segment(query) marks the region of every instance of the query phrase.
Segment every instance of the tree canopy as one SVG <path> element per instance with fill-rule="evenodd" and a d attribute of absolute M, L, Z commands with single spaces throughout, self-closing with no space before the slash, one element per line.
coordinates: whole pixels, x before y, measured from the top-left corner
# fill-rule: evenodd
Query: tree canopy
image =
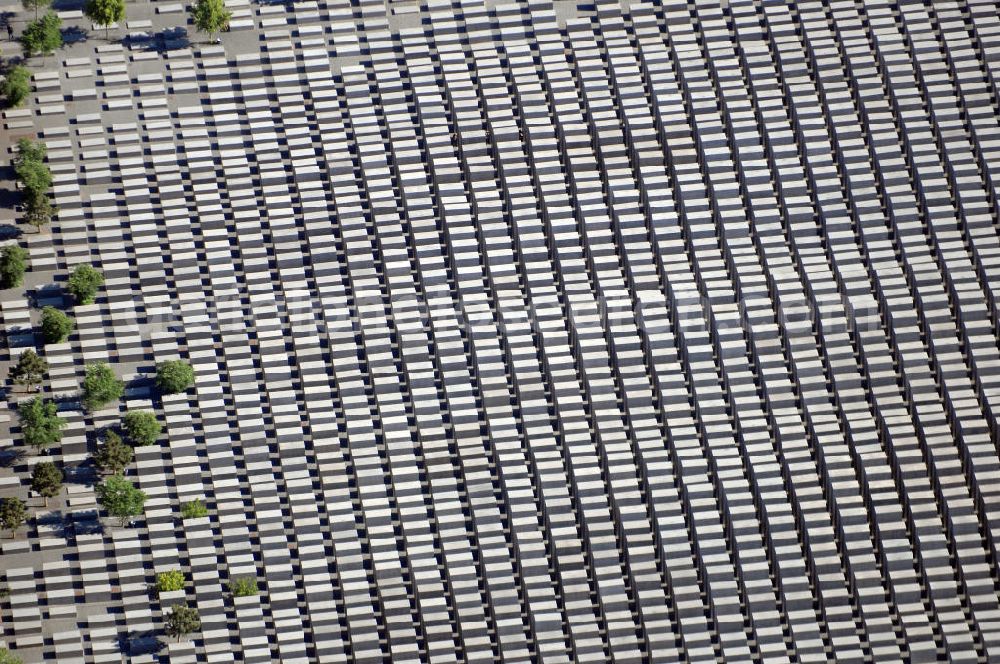
<path fill-rule="evenodd" d="M 48 149 L 44 143 L 23 138 L 18 141 L 16 153 L 13 162 L 16 179 L 24 189 L 25 203 L 24 220 L 38 229 L 49 222 L 56 211 L 48 199 L 48 191 L 52 183 L 51 171 L 44 161 Z"/>
<path fill-rule="evenodd" d="M 16 153 L 12 163 L 17 171 L 22 164 L 30 162 L 35 163 L 43 163 L 47 153 L 47 147 L 45 143 L 41 141 L 33 141 L 27 138 L 22 138 L 18 140 Z M 50 179 L 48 184 L 52 184 Z"/>
<path fill-rule="evenodd" d="M 56 404 L 50 401 L 45 401 L 40 397 L 36 397 L 18 405 L 18 411 L 22 433 L 25 443 L 40 450 L 61 440 L 62 430 L 67 424 L 65 420 L 57 415 L 58 410 Z"/>
<path fill-rule="evenodd" d="M 63 40 L 61 31 L 62 21 L 56 13 L 50 11 L 43 16 L 31 22 L 22 32 L 20 39 L 25 56 L 30 57 L 40 54 L 45 55 L 51 54 L 63 45 Z"/>
<path fill-rule="evenodd" d="M 182 519 L 198 518 L 207 516 L 208 511 L 203 502 L 199 499 L 195 499 L 181 505 L 181 511 Z"/>
<path fill-rule="evenodd" d="M 194 373 L 192 367 L 182 360 L 172 360 L 159 363 L 157 367 L 156 384 L 163 394 L 174 394 L 182 392 L 189 388 L 194 383 Z"/>
<path fill-rule="evenodd" d="M 137 446 L 145 446 L 153 444 L 160 435 L 162 428 L 154 413 L 147 411 L 128 411 L 123 420 L 124 429 L 130 441 Z"/>
<path fill-rule="evenodd" d="M 97 291 L 104 282 L 104 278 L 100 271 L 89 265 L 85 264 L 81 264 L 74 269 L 69 278 L 67 288 L 70 293 L 74 296 L 78 303 L 83 304 L 89 304 L 93 303 Z"/>
<path fill-rule="evenodd" d="M 0 664 L 23 664 L 23 660 L 11 653 L 8 649 L 4 647 L 0 647 Z"/>
<path fill-rule="evenodd" d="M 5 647 L 0 647 L 0 664 L 23 664 L 23 660 L 18 657 L 12 653 Z"/>
<path fill-rule="evenodd" d="M 229 583 L 229 589 L 232 594 L 237 597 L 257 595 L 259 593 L 256 577 L 250 575 L 233 577 Z"/>
<path fill-rule="evenodd" d="M 14 244 L 4 246 L 0 253 L 0 287 L 5 288 L 10 288 L 17 287 L 23 284 L 23 279 L 27 268 L 28 252 L 18 245 Z"/>
<path fill-rule="evenodd" d="M 10 536 L 13 538 L 17 529 L 26 522 L 27 514 L 27 509 L 25 503 L 20 499 L 16 497 L 0 498 L 0 526 L 5 530 L 10 531 Z"/>
<path fill-rule="evenodd" d="M 40 232 L 42 227 L 50 223 L 53 216 L 57 213 L 57 209 L 50 202 L 47 194 L 43 193 L 39 194 L 29 194 L 26 198 L 25 204 L 24 219 L 25 222 L 35 227 L 36 232 Z"/>
<path fill-rule="evenodd" d="M 62 311 L 51 306 L 47 306 L 42 309 L 41 320 L 41 330 L 45 343 L 62 343 L 68 338 L 75 326 L 74 321 Z"/>
<path fill-rule="evenodd" d="M 196 609 L 182 604 L 175 604 L 165 619 L 165 628 L 168 635 L 174 637 L 179 641 L 181 637 L 201 629 L 200 617 Z"/>
<path fill-rule="evenodd" d="M 8 68 L 4 80 L 0 85 L 0 93 L 4 96 L 9 107 L 20 107 L 30 94 L 30 71 L 25 67 L 20 65 L 16 65 Z"/>
<path fill-rule="evenodd" d="M 15 155 L 12 161 L 15 171 L 15 177 L 28 193 L 41 193 L 47 191 L 52 183 L 52 174 L 44 160 L 47 153 L 47 146 L 41 141 L 36 142 L 26 138 L 22 138 L 18 141 Z"/>
<path fill-rule="evenodd" d="M 119 519 L 121 526 L 125 526 L 132 517 L 137 516 L 143 513 L 146 497 L 145 493 L 138 489 L 129 481 L 120 475 L 113 475 L 97 485 L 95 490 L 98 500 L 107 513 L 111 516 Z"/>
<path fill-rule="evenodd" d="M 183 589 L 186 581 L 184 574 L 178 568 L 157 574 L 156 579 L 156 587 L 158 592 L 169 592 Z"/>
<path fill-rule="evenodd" d="M 81 400 L 86 409 L 92 411 L 98 409 L 113 401 L 120 399 L 124 393 L 124 383 L 115 374 L 112 368 L 104 362 L 91 363 L 86 368 L 86 374 L 83 382 Z"/>
<path fill-rule="evenodd" d="M 228 28 L 232 13 L 225 7 L 224 0 L 198 0 L 193 8 L 193 17 L 195 26 L 199 31 L 207 33 L 213 40 L 217 33 Z"/>
<path fill-rule="evenodd" d="M 48 370 L 48 365 L 45 359 L 39 356 L 34 350 L 28 349 L 21 354 L 16 365 L 11 368 L 10 372 L 10 376 L 14 383 L 22 386 L 29 387 L 40 384 L 45 374 Z"/>
<path fill-rule="evenodd" d="M 43 496 L 46 506 L 48 498 L 57 496 L 60 492 L 62 488 L 63 474 L 53 462 L 41 462 L 36 465 L 32 472 L 31 485 L 31 490 Z"/>
<path fill-rule="evenodd" d="M 106 31 L 106 39 L 109 38 L 109 30 L 111 25 L 123 21 L 126 15 L 126 9 L 124 0 L 87 0 L 83 8 L 83 13 L 96 24 L 104 27 Z"/>
<path fill-rule="evenodd" d="M 132 448 L 123 442 L 121 437 L 114 430 L 108 430 L 105 434 L 105 442 L 99 446 L 94 456 L 95 463 L 102 472 L 109 472 L 116 475 L 120 475 L 132 460 L 134 455 Z"/>

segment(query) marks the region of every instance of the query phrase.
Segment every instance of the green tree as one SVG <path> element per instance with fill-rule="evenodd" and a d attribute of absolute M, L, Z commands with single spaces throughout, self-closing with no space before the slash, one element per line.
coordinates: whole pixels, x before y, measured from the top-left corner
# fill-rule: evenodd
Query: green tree
<path fill-rule="evenodd" d="M 128 411 L 124 417 L 123 422 L 124 428 L 128 438 L 135 446 L 145 446 L 153 444 L 160 435 L 162 428 L 154 413 L 147 411 Z"/>
<path fill-rule="evenodd" d="M 194 373 L 192 367 L 182 360 L 172 360 L 162 362 L 157 365 L 157 372 L 155 381 L 158 388 L 165 394 L 176 394 L 186 390 L 194 383 Z"/>
<path fill-rule="evenodd" d="M 0 647 L 0 664 L 23 664 L 23 661 L 12 653 L 5 647 Z"/>
<path fill-rule="evenodd" d="M 257 595 L 259 591 L 256 579 L 253 575 L 233 577 L 229 584 L 229 589 L 232 595 L 239 597 Z"/>
<path fill-rule="evenodd" d="M 52 3 L 52 0 L 22 0 L 23 7 L 27 10 L 33 10 L 35 19 L 37 19 L 39 9 L 46 9 L 50 7 Z"/>
<path fill-rule="evenodd" d="M 196 609 L 180 604 L 176 604 L 172 606 L 171 613 L 165 617 L 165 628 L 168 635 L 176 638 L 179 642 L 181 637 L 201 629 L 200 617 Z"/>
<path fill-rule="evenodd" d="M 0 92 L 6 99 L 8 107 L 20 107 L 30 94 L 30 72 L 25 66 L 17 65 L 9 68 L 2 84 L 0 84 Z"/>
<path fill-rule="evenodd" d="M 47 306 L 43 308 L 41 316 L 41 330 L 45 343 L 61 343 L 67 340 L 75 325 L 74 321 L 62 311 L 51 306 Z"/>
<path fill-rule="evenodd" d="M 23 284 L 23 279 L 27 266 L 28 252 L 17 244 L 11 244 L 3 247 L 2 251 L 0 251 L 0 287 L 5 288 L 17 287 Z"/>
<path fill-rule="evenodd" d="M 126 15 L 125 0 L 87 0 L 83 8 L 84 14 L 96 24 L 104 26 L 106 31 L 106 39 L 109 39 L 109 30 L 111 24 L 118 23 L 124 20 Z"/>
<path fill-rule="evenodd" d="M 55 12 L 48 12 L 43 17 L 32 22 L 23 30 L 20 40 L 26 57 L 31 57 L 37 54 L 49 55 L 64 44 L 61 32 L 62 21 Z"/>
<path fill-rule="evenodd" d="M 207 508 L 200 499 L 196 499 L 182 504 L 181 511 L 182 519 L 200 518 L 201 517 L 207 516 L 208 512 Z"/>
<path fill-rule="evenodd" d="M 40 451 L 45 448 L 61 440 L 62 430 L 67 424 L 65 420 L 57 415 L 58 410 L 56 404 L 50 401 L 44 401 L 40 396 L 18 405 L 18 411 L 22 433 L 25 443 L 34 447 Z"/>
<path fill-rule="evenodd" d="M 67 288 L 70 292 L 80 304 L 89 304 L 93 303 L 97 291 L 104 282 L 103 274 L 90 265 L 83 264 L 77 266 L 70 275 Z"/>
<path fill-rule="evenodd" d="M 61 491 L 62 487 L 63 473 L 51 462 L 41 462 L 36 465 L 32 472 L 31 485 L 31 489 L 35 492 L 43 496 L 46 507 L 49 498 L 57 496 Z"/>
<path fill-rule="evenodd" d="M 0 664 L 23 664 L 23 661 L 12 653 L 5 647 L 0 647 Z"/>
<path fill-rule="evenodd" d="M 5 530 L 9 530 L 12 539 L 15 535 L 17 529 L 26 522 L 27 515 L 27 511 L 25 503 L 17 497 L 11 497 L 0 500 L 0 526 Z"/>
<path fill-rule="evenodd" d="M 193 8 L 193 17 L 195 26 L 198 30 L 209 34 L 210 39 L 214 39 L 217 33 L 228 28 L 232 13 L 225 7 L 224 0 L 198 0 Z"/>
<path fill-rule="evenodd" d="M 52 173 L 44 161 L 47 153 L 47 146 L 42 142 L 35 142 L 25 138 L 18 140 L 16 153 L 12 163 L 15 170 L 15 178 L 26 191 L 30 195 L 42 194 L 48 190 L 52 183 Z"/>
<path fill-rule="evenodd" d="M 0 664 L 23 664 L 23 661 L 12 653 L 5 647 L 0 647 Z"/>
<path fill-rule="evenodd" d="M 48 363 L 34 351 L 29 349 L 24 351 L 20 356 L 17 363 L 10 371 L 10 376 L 14 383 L 29 388 L 32 386 L 40 384 L 45 374 L 48 370 Z"/>
<path fill-rule="evenodd" d="M 116 475 L 120 475 L 132 460 L 134 455 L 132 448 L 123 442 L 121 437 L 111 429 L 105 433 L 105 441 L 103 445 L 99 446 L 94 456 L 95 463 L 102 472 L 109 472 Z"/>
<path fill-rule="evenodd" d="M 36 232 L 40 232 L 42 227 L 49 223 L 58 210 L 50 202 L 47 194 L 33 194 L 29 193 L 26 198 L 24 216 L 24 221 L 36 228 Z"/>
<path fill-rule="evenodd" d="M 186 581 L 183 573 L 178 568 L 157 574 L 156 579 L 156 587 L 158 592 L 169 592 L 183 589 Z"/>
<path fill-rule="evenodd" d="M 109 515 L 119 519 L 120 525 L 124 527 L 132 517 L 137 516 L 143 513 L 146 497 L 145 493 L 138 489 L 130 482 L 120 475 L 113 475 L 96 486 L 97 499 Z"/>
<path fill-rule="evenodd" d="M 82 387 L 82 396 L 81 401 L 87 410 L 92 411 L 100 408 L 113 401 L 120 399 L 124 393 L 124 383 L 117 377 L 112 369 L 108 364 L 100 362 L 90 364 L 86 368 L 86 373 Z"/>
<path fill-rule="evenodd" d="M 23 661 L 12 653 L 5 647 L 0 647 L 0 664 L 23 664 Z"/>
<path fill-rule="evenodd" d="M 43 163 L 47 153 L 47 147 L 45 143 L 41 141 L 32 141 L 27 138 L 22 138 L 18 140 L 16 154 L 13 161 L 16 170 L 23 163 L 33 162 L 34 163 Z"/>

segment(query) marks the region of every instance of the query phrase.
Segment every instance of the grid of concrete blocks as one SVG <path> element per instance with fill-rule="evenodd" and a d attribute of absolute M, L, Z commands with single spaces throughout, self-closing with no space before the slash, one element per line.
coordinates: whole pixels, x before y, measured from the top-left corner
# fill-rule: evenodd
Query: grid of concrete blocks
<path fill-rule="evenodd" d="M 67 470 L 66 493 L 45 507 L 25 487 L 30 455 L 0 468 L 0 493 L 26 497 L 36 516 L 16 539 L 1 541 L 0 639 L 26 662 L 503 662 L 1000 662 L 1000 516 L 998 298 L 1000 294 L 1000 22 L 995 2 L 976 0 L 645 0 L 617 3 L 338 0 L 269 4 L 227 0 L 235 19 L 218 44 L 194 34 L 181 5 L 139 0 L 108 42 L 95 30 L 35 67 L 33 103 L 4 115 L 5 148 L 23 135 L 46 141 L 59 213 L 50 233 L 21 236 L 33 262 L 25 292 L 5 291 L 0 307 L 10 360 L 36 342 L 37 306 L 65 302 L 59 285 L 72 265 L 92 262 L 108 279 L 96 304 L 74 308 L 78 329 L 67 343 L 43 348 L 51 369 L 45 388 L 71 423 L 53 457 Z M 127 475 L 149 496 L 144 516 L 125 528 L 101 517 L 93 494 L 95 433 L 131 408 L 154 409 L 166 430 L 158 445 L 140 449 Z M 109 360 L 130 386 L 121 404 L 87 415 L 74 398 L 86 361 Z M 160 398 L 147 381 L 156 363 L 176 357 L 193 364 L 197 385 L 186 394 Z M 179 642 L 163 639 L 163 613 L 177 600 L 198 608 L 203 629 Z M 185 590 L 159 597 L 149 590 L 156 573 L 175 567 L 188 577 Z M 22 448 L 12 410 L 23 395 L 7 390 L 8 447 Z M 260 595 L 233 599 L 228 580 L 256 576 Z M 181 522 L 179 504 L 203 498 L 210 516 Z"/>

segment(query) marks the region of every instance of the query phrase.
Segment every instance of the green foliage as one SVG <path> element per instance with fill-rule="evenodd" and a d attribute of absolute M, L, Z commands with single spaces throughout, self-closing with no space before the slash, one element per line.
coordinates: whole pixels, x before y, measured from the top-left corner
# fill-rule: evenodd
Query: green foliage
<path fill-rule="evenodd" d="M 12 653 L 5 647 L 0 647 L 0 664 L 23 664 L 23 661 Z"/>
<path fill-rule="evenodd" d="M 61 30 L 62 22 L 56 13 L 48 12 L 43 17 L 32 22 L 23 30 L 20 40 L 26 57 L 31 57 L 37 54 L 46 55 L 50 54 L 63 45 Z"/>
<path fill-rule="evenodd" d="M 48 200 L 47 193 L 52 183 L 52 173 L 44 161 L 47 151 L 46 145 L 41 142 L 34 142 L 22 137 L 18 142 L 16 154 L 13 161 L 16 179 L 24 189 L 25 197 L 25 220 L 39 227 L 50 220 L 54 210 Z"/>
<path fill-rule="evenodd" d="M 225 7 L 224 0 L 198 0 L 193 8 L 193 17 L 195 26 L 198 30 L 209 34 L 210 38 L 214 38 L 215 34 L 228 28 L 232 13 Z"/>
<path fill-rule="evenodd" d="M 20 356 L 17 363 L 10 371 L 10 376 L 14 383 L 22 386 L 29 387 L 40 384 L 45 374 L 48 370 L 48 363 L 34 351 L 29 349 L 24 351 Z"/>
<path fill-rule="evenodd" d="M 36 232 L 40 231 L 42 226 L 47 225 L 58 211 L 51 203 L 47 195 L 43 193 L 39 194 L 30 193 L 26 196 L 24 216 L 24 222 L 36 227 Z"/>
<path fill-rule="evenodd" d="M 31 484 L 31 489 L 44 497 L 46 506 L 48 498 L 57 496 L 60 492 L 62 488 L 63 474 L 52 462 L 41 462 L 35 466 L 32 473 Z"/>
<path fill-rule="evenodd" d="M 104 26 L 106 31 L 106 39 L 109 35 L 109 28 L 111 24 L 120 22 L 124 20 L 126 15 L 125 0 L 87 0 L 83 7 L 83 11 L 85 15 L 98 25 Z"/>
<path fill-rule="evenodd" d="M 99 287 L 104 284 L 104 279 L 102 273 L 89 265 L 83 264 L 77 266 L 70 275 L 67 287 L 69 291 L 80 304 L 90 304 L 94 302 L 94 298 Z"/>
<path fill-rule="evenodd" d="M 240 597 L 257 595 L 259 591 L 255 576 L 248 575 L 231 578 L 229 585 L 229 590 L 233 596 Z"/>
<path fill-rule="evenodd" d="M 86 368 L 86 373 L 82 387 L 82 403 L 88 410 L 93 411 L 121 398 L 124 393 L 124 383 L 117 377 L 112 369 L 108 364 L 100 362 L 90 364 Z"/>
<path fill-rule="evenodd" d="M 23 664 L 23 661 L 18 657 L 11 653 L 8 649 L 4 647 L 0 647 L 0 664 Z"/>
<path fill-rule="evenodd" d="M 52 173 L 44 161 L 47 153 L 47 146 L 42 142 L 34 142 L 23 137 L 17 144 L 17 151 L 12 162 L 15 170 L 15 177 L 28 192 L 37 194 L 44 193 L 52 185 Z"/>
<path fill-rule="evenodd" d="M 94 456 L 95 463 L 102 472 L 109 472 L 117 475 L 121 474 L 133 459 L 134 453 L 131 447 L 123 442 L 121 437 L 111 429 L 105 433 L 105 442 L 98 449 Z"/>
<path fill-rule="evenodd" d="M 160 435 L 162 428 L 154 413 L 147 411 L 128 411 L 125 416 L 123 422 L 126 434 L 132 443 L 137 446 L 145 446 L 153 444 Z"/>
<path fill-rule="evenodd" d="M 174 604 L 171 609 L 171 613 L 165 617 L 165 628 L 167 635 L 175 637 L 179 641 L 181 637 L 201 629 L 200 617 L 196 609 L 180 604 Z"/>
<path fill-rule="evenodd" d="M 195 499 L 181 505 L 181 514 L 183 519 L 189 519 L 207 516 L 208 512 L 207 508 L 200 499 Z"/>
<path fill-rule="evenodd" d="M 0 85 L 0 93 L 4 96 L 9 107 L 20 107 L 30 94 L 30 72 L 25 66 L 17 65 L 9 68 L 6 73 L 5 79 Z"/>
<path fill-rule="evenodd" d="M 5 647 L 0 647 L 0 664 L 23 664 L 23 661 L 12 653 Z"/>
<path fill-rule="evenodd" d="M 51 6 L 53 0 L 22 0 L 23 7 L 27 10 L 33 10 L 36 20 L 39 9 L 46 9 Z"/>
<path fill-rule="evenodd" d="M 41 141 L 32 141 L 27 138 L 20 138 L 17 144 L 17 152 L 14 158 L 13 163 L 16 169 L 23 163 L 31 162 L 38 163 L 43 163 L 47 153 L 47 147 L 45 143 Z"/>
<path fill-rule="evenodd" d="M 52 183 L 51 171 L 44 161 L 27 158 L 22 160 L 15 156 L 15 176 L 25 190 L 25 194 L 28 199 L 45 195 Z"/>
<path fill-rule="evenodd" d="M 0 253 L 0 287 L 5 288 L 20 287 L 23 283 L 24 274 L 27 268 L 28 252 L 17 244 L 5 245 Z"/>
<path fill-rule="evenodd" d="M 43 308 L 41 316 L 41 330 L 45 343 L 62 343 L 67 339 L 75 326 L 74 321 L 62 311 L 51 306 L 47 306 Z"/>
<path fill-rule="evenodd" d="M 157 574 L 156 581 L 156 587 L 158 592 L 169 592 L 183 589 L 185 582 L 185 576 L 180 570 L 175 569 Z"/>
<path fill-rule="evenodd" d="M 50 401 L 45 401 L 39 396 L 18 406 L 18 411 L 22 433 L 25 443 L 35 447 L 40 450 L 61 440 L 62 430 L 66 425 L 66 421 L 58 416 L 56 404 Z"/>
<path fill-rule="evenodd" d="M 0 526 L 5 530 L 9 530 L 12 538 L 14 537 L 16 531 L 25 521 L 27 517 L 27 509 L 25 503 L 17 497 L 10 497 L 8 498 L 0 499 Z"/>
<path fill-rule="evenodd" d="M 157 365 L 156 385 L 165 394 L 174 394 L 182 392 L 189 388 L 194 383 L 194 373 L 192 367 L 182 360 L 163 361 Z"/>
<path fill-rule="evenodd" d="M 137 516 L 143 513 L 146 495 L 125 478 L 119 475 L 114 475 L 97 485 L 95 490 L 99 502 L 109 515 L 119 519 L 121 526 L 125 526 L 131 517 Z"/>

